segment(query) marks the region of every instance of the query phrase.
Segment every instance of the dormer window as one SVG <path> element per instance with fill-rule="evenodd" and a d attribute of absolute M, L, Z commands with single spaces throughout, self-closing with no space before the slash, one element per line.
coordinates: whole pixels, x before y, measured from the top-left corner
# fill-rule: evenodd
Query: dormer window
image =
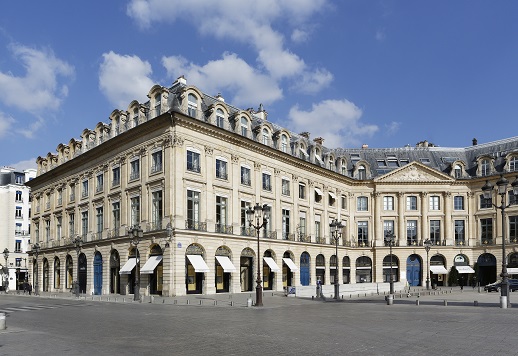
<path fill-rule="evenodd" d="M 299 154 L 299 158 L 302 159 L 307 159 L 308 155 L 304 146 L 302 144 L 299 149 L 300 153 Z"/>
<path fill-rule="evenodd" d="M 347 173 L 347 167 L 346 162 L 343 158 L 340 162 L 340 172 L 342 175 L 346 175 Z"/>
<path fill-rule="evenodd" d="M 160 115 L 161 111 L 161 94 L 159 93 L 160 94 L 156 94 L 155 99 L 155 116 L 156 116 Z"/>
<path fill-rule="evenodd" d="M 263 128 L 262 133 L 262 143 L 266 145 L 268 145 L 269 139 L 269 133 L 267 129 L 265 128 Z"/>
<path fill-rule="evenodd" d="M 189 94 L 188 97 L 188 115 L 192 117 L 197 117 L 198 99 L 194 94 Z"/>
<path fill-rule="evenodd" d="M 287 145 L 288 147 L 287 141 L 287 137 L 285 135 L 281 135 L 281 151 L 285 153 L 287 153 Z"/>
<path fill-rule="evenodd" d="M 480 168 L 481 176 L 486 176 L 490 175 L 490 163 L 488 159 L 484 159 L 481 161 Z"/>
<path fill-rule="evenodd" d="M 367 175 L 366 174 L 366 169 L 364 165 L 360 165 L 358 169 L 358 179 L 363 180 L 365 180 Z"/>
<path fill-rule="evenodd" d="M 224 115 L 223 110 L 219 109 L 217 109 L 216 114 L 216 126 L 221 127 L 219 128 L 224 128 Z"/>
<path fill-rule="evenodd" d="M 139 112 L 138 108 L 135 108 L 133 111 L 133 115 L 132 119 L 133 123 L 133 127 L 136 127 L 139 123 Z"/>
<path fill-rule="evenodd" d="M 248 121 L 246 117 L 241 117 L 240 121 L 241 129 L 241 135 L 245 137 L 249 136 L 248 135 Z"/>
<path fill-rule="evenodd" d="M 518 171 L 518 157 L 516 156 L 514 156 L 510 158 L 509 163 L 509 172 L 513 172 Z"/>
<path fill-rule="evenodd" d="M 459 164 L 455 165 L 454 170 L 454 177 L 457 178 L 461 178 L 462 176 L 462 168 Z"/>

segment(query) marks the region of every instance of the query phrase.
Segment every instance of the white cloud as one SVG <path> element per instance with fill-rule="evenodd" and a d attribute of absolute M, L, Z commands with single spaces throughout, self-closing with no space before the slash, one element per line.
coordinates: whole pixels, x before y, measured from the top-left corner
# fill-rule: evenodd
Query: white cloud
<path fill-rule="evenodd" d="M 4 113 L 0 112 L 0 138 L 4 136 L 9 132 L 12 125 L 14 124 L 15 120 L 11 117 Z"/>
<path fill-rule="evenodd" d="M 10 164 L 7 166 L 15 168 L 15 170 L 19 171 L 23 171 L 27 169 L 37 169 L 36 158 L 30 158 L 32 159 L 24 160 L 23 160 L 19 162 Z"/>
<path fill-rule="evenodd" d="M 317 68 L 314 72 L 308 72 L 304 73 L 299 81 L 294 84 L 294 86 L 298 91 L 309 94 L 313 94 L 319 92 L 323 88 L 329 85 L 333 79 L 333 75 L 328 71 L 324 69 Z"/>
<path fill-rule="evenodd" d="M 364 124 L 360 121 L 362 114 L 362 110 L 353 103 L 345 99 L 341 100 L 326 100 L 312 106 L 311 111 L 306 111 L 300 110 L 298 106 L 292 107 L 289 113 L 289 121 L 288 125 L 293 131 L 298 132 L 306 131 L 310 132 L 312 137 L 323 137 L 325 141 L 324 145 L 330 148 L 358 146 L 363 143 L 365 138 L 370 137 L 380 129 L 375 125 Z"/>
<path fill-rule="evenodd" d="M 62 60 L 58 59 L 50 49 L 45 49 L 39 50 L 16 44 L 12 44 L 9 48 L 15 59 L 25 68 L 25 74 L 22 76 L 16 76 L 9 72 L 0 72 L 0 99 L 5 105 L 18 108 L 20 110 L 32 113 L 36 113 L 45 110 L 54 110 L 58 109 L 62 101 L 63 94 L 67 93 L 67 85 L 61 81 L 64 79 L 71 79 L 74 75 L 74 67 Z"/>
<path fill-rule="evenodd" d="M 381 42 L 385 40 L 386 39 L 386 35 L 385 30 L 378 30 L 375 35 L 376 40 L 377 40 Z"/>
<path fill-rule="evenodd" d="M 153 22 L 173 22 L 180 19 L 191 22 L 202 35 L 213 36 L 219 39 L 232 39 L 252 46 L 256 52 L 261 71 L 265 70 L 271 77 L 277 80 L 288 78 L 294 82 L 299 81 L 301 77 L 315 75 L 316 71 L 311 68 L 297 55 L 285 47 L 283 33 L 274 24 L 285 27 L 294 26 L 295 39 L 302 40 L 304 32 L 301 28 L 305 28 L 308 22 L 312 21 L 315 14 L 325 9 L 328 5 L 328 0 L 288 0 L 284 1 L 268 0 L 226 0 L 214 1 L 192 0 L 187 2 L 183 0 L 132 0 L 127 7 L 127 14 L 131 17 L 143 28 L 149 28 Z"/>
<path fill-rule="evenodd" d="M 291 38 L 292 41 L 296 43 L 302 43 L 307 41 L 309 37 L 309 34 L 305 31 L 299 29 L 295 29 L 292 33 Z"/>
<path fill-rule="evenodd" d="M 206 64 L 202 66 L 189 62 L 184 58 L 180 56 L 162 57 L 162 63 L 167 70 L 168 76 L 175 79 L 181 75 L 185 75 L 189 82 L 194 84 L 199 83 L 203 83 L 203 91 L 215 95 L 220 92 L 225 96 L 228 91 L 234 97 L 226 100 L 237 106 L 257 105 L 260 103 L 268 104 L 273 102 L 282 98 L 282 91 L 273 79 L 268 76 L 260 73 L 235 54 L 229 53 L 225 53 L 221 59 L 210 61 Z"/>
<path fill-rule="evenodd" d="M 398 132 L 401 125 L 401 122 L 397 122 L 393 121 L 388 124 L 385 124 L 385 133 L 388 137 L 389 136 L 396 134 Z"/>
<path fill-rule="evenodd" d="M 102 92 L 108 99 L 111 104 L 120 109 L 125 109 L 132 100 L 147 101 L 146 95 L 155 83 L 150 77 L 152 70 L 150 63 L 142 60 L 138 56 L 120 55 L 111 51 L 102 55 L 104 59 L 100 66 L 99 79 L 99 87 Z"/>

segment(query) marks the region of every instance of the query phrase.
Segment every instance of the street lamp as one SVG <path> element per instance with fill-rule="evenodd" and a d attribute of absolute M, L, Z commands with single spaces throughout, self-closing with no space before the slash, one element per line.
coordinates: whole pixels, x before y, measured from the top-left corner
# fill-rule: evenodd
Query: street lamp
<path fill-rule="evenodd" d="M 389 246 L 390 254 L 390 263 L 389 290 L 389 298 L 393 298 L 394 290 L 393 266 L 393 259 L 392 248 L 394 245 L 395 241 L 395 237 L 394 233 L 390 230 L 386 231 L 384 239 L 385 240 L 385 244 Z"/>
<path fill-rule="evenodd" d="M 502 272 L 500 275 L 502 278 L 500 305 L 501 308 L 507 308 L 509 304 L 508 296 L 509 296 L 508 276 L 506 262 L 505 238 L 506 238 L 505 209 L 511 205 L 512 201 L 506 204 L 506 200 L 507 187 L 509 182 L 502 174 L 496 183 L 497 187 L 497 192 L 501 197 L 501 205 L 499 206 L 492 202 L 492 194 L 493 186 L 487 179 L 482 189 L 484 199 L 491 202 L 494 207 L 501 210 L 502 236 Z M 518 176 L 511 185 L 513 189 L 512 193 L 514 196 L 518 196 Z"/>
<path fill-rule="evenodd" d="M 140 243 L 140 239 L 143 238 L 143 231 L 140 225 L 134 225 L 130 231 L 132 239 L 129 243 L 135 246 L 136 269 L 134 285 L 134 301 L 140 301 L 140 283 L 139 279 L 140 271 L 140 261 L 139 257 L 138 244 Z"/>
<path fill-rule="evenodd" d="M 261 228 L 266 228 L 270 214 L 270 208 L 266 203 L 262 206 L 257 202 L 254 208 L 250 207 L 245 211 L 248 217 L 248 221 L 250 226 L 256 229 L 257 241 L 257 272 L 256 301 L 255 306 L 259 307 L 263 306 L 262 297 L 262 291 L 260 269 L 260 242 L 259 237 Z M 255 219 L 255 225 L 254 222 L 254 217 Z"/>
<path fill-rule="evenodd" d="M 4 273 L 5 283 L 4 290 L 7 295 L 8 282 L 9 283 L 8 277 L 9 272 L 8 267 L 8 263 L 9 251 L 6 247 L 3 252 L 5 260 L 5 264 Z"/>
<path fill-rule="evenodd" d="M 37 241 L 37 243 L 33 244 L 32 249 L 36 259 L 36 270 L 34 274 L 35 274 L 35 295 L 39 295 L 39 289 L 38 274 L 39 268 L 38 261 L 38 257 L 40 250 L 40 245 Z"/>
<path fill-rule="evenodd" d="M 429 256 L 429 252 L 433 243 L 430 239 L 426 239 L 423 244 L 424 244 L 427 256 L 427 269 L 426 288 L 428 290 L 430 290 L 430 282 L 429 275 L 430 277 L 429 269 L 430 263 Z"/>
<path fill-rule="evenodd" d="M 342 231 L 341 230 L 344 226 L 341 222 L 336 219 L 334 219 L 329 225 L 331 229 L 331 234 L 335 242 L 335 253 L 336 261 L 334 287 L 334 299 L 338 300 L 339 294 L 338 272 L 338 244 L 339 240 L 342 235 Z"/>
<path fill-rule="evenodd" d="M 79 257 L 82 246 L 83 241 L 81 237 L 82 236 L 77 235 L 72 241 L 72 245 L 73 244 L 76 250 L 77 256 L 77 279 L 75 285 L 75 294 L 78 299 L 79 297 L 80 292 L 79 279 Z"/>

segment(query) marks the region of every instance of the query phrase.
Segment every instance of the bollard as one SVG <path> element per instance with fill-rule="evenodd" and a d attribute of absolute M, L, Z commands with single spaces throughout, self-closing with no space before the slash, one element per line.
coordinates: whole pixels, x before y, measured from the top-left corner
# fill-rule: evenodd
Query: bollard
<path fill-rule="evenodd" d="M 123 302 L 125 302 L 125 298 L 123 298 Z"/>
<path fill-rule="evenodd" d="M 201 299 L 199 302 L 199 305 L 202 305 L 203 304 Z"/>
<path fill-rule="evenodd" d="M 479 305 L 478 301 L 474 301 L 474 305 L 475 307 Z"/>
<path fill-rule="evenodd" d="M 234 306 L 234 302 L 232 300 L 230 303 L 230 306 Z"/>
<path fill-rule="evenodd" d="M 445 306 L 449 305 L 448 304 L 447 300 L 445 300 L 443 301 L 444 305 Z"/>
<path fill-rule="evenodd" d="M 118 298 L 115 298 L 115 302 L 119 301 L 118 300 Z"/>
<path fill-rule="evenodd" d="M 173 303 L 174 304 L 176 305 L 177 304 L 177 300 L 174 300 Z"/>
<path fill-rule="evenodd" d="M 419 306 L 420 305 L 420 301 L 418 300 L 416 300 L 416 305 Z"/>
<path fill-rule="evenodd" d="M 214 304 L 216 307 L 217 303 L 217 300 L 214 300 Z"/>
<path fill-rule="evenodd" d="M 162 303 L 165 304 L 165 299 L 162 299 Z"/>
<path fill-rule="evenodd" d="M 0 330 L 5 330 L 7 328 L 6 325 L 6 314 L 4 313 L 0 313 Z"/>
<path fill-rule="evenodd" d="M 312 300 L 314 300 L 314 296 L 312 296 Z"/>
<path fill-rule="evenodd" d="M 190 304 L 190 300 L 187 300 L 186 303 L 188 306 Z"/>
<path fill-rule="evenodd" d="M 387 305 L 393 305 L 393 295 L 388 294 L 390 295 L 386 296 L 386 299 Z"/>
<path fill-rule="evenodd" d="M 252 305 L 252 298 L 248 298 L 247 301 L 247 307 L 251 307 Z"/>

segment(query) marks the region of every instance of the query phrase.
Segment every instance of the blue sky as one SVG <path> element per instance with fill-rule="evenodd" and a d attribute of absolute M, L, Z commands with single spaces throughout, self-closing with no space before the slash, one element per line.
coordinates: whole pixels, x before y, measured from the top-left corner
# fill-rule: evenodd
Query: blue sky
<path fill-rule="evenodd" d="M 263 103 L 269 119 L 295 132 L 309 131 L 312 137 L 322 136 L 326 147 L 398 147 L 427 140 L 443 147 L 466 147 L 475 136 L 480 143 L 516 136 L 515 123 L 518 116 L 518 1 L 466 1 L 264 0 L 228 0 L 210 1 L 144 0 L 72 2 L 61 0 L 46 2 L 29 0 L 4 3 L 0 15 L 0 163 L 22 169 L 35 166 L 35 158 L 55 151 L 58 144 L 80 136 L 83 129 L 92 128 L 100 121 L 106 122 L 113 109 L 125 109 L 132 100 L 146 101 L 148 90 L 155 84 L 169 86 L 179 75 L 185 75 L 187 82 L 210 94 L 221 93 L 227 102 L 245 109 Z"/>

